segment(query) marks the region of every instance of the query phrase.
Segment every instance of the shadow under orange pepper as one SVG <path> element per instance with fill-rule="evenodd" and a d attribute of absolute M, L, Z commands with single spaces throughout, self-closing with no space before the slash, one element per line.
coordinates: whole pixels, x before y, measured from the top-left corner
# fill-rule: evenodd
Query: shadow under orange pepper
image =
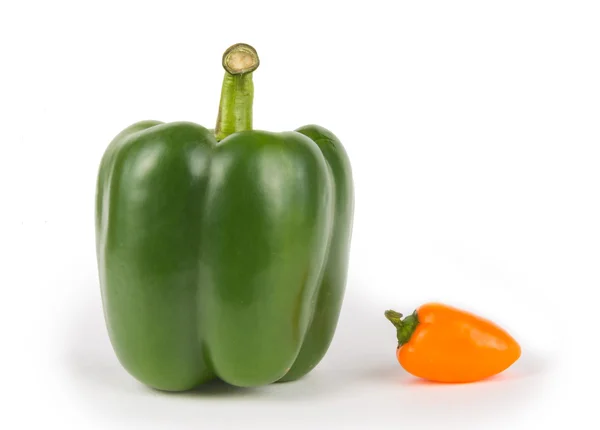
<path fill-rule="evenodd" d="M 460 383 L 473 382 L 488 378 L 502 372 L 518 360 L 521 354 L 521 348 L 517 341 L 502 328 L 490 321 L 463 310 L 439 303 L 429 303 L 421 306 L 410 315 L 402 319 L 402 314 L 391 310 L 385 311 L 385 316 L 397 329 L 398 346 L 396 353 L 398 361 L 405 370 L 414 376 L 436 382 L 449 383 Z"/>

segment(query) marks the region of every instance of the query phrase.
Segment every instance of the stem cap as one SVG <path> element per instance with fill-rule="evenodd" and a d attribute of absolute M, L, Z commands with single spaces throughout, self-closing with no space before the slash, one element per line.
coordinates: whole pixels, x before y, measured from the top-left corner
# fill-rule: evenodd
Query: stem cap
<path fill-rule="evenodd" d="M 411 314 L 402 319 L 403 315 L 402 314 L 392 310 L 387 310 L 384 314 L 387 319 L 396 327 L 397 331 L 398 347 L 400 347 L 409 342 L 411 337 L 419 323 L 418 319 L 418 315 L 416 310 Z"/>
<path fill-rule="evenodd" d="M 243 43 L 238 43 L 229 47 L 223 54 L 222 65 L 227 72 L 233 75 L 248 73 L 252 72 L 257 69 L 260 63 L 258 55 L 255 49 L 250 45 Z"/>

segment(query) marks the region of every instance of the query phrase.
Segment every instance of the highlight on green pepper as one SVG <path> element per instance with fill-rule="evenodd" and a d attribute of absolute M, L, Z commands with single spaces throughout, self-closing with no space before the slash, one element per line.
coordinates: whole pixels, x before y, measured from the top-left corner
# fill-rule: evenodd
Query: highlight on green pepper
<path fill-rule="evenodd" d="M 259 386 L 279 381 L 293 381 L 309 373 L 325 356 L 336 329 L 346 284 L 354 205 L 351 166 L 344 147 L 332 132 L 313 124 L 286 132 L 253 131 L 253 74 L 260 64 L 256 50 L 247 44 L 235 44 L 223 54 L 224 77 L 216 127 L 213 131 L 192 122 L 139 121 L 116 136 L 104 153 L 99 168 L 96 193 L 96 247 L 103 308 L 110 341 L 121 365 L 141 383 L 161 390 L 184 391 L 216 379 L 241 387 Z"/>

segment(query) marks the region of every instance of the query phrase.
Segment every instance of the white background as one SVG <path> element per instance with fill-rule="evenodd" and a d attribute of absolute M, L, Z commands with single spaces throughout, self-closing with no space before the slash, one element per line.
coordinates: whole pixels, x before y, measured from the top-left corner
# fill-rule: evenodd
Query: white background
<path fill-rule="evenodd" d="M 1 369 L 2 378 L 0 427 L 7 429 L 38 427 L 67 429 L 294 428 L 528 429 L 557 424 L 596 429 L 599 374 L 597 293 L 600 288 L 600 17 L 598 1 L 461 1 L 273 2 L 232 1 L 2 2 L 0 9 L 0 285 Z M 356 190 L 355 227 L 346 300 L 336 337 L 326 358 L 310 376 L 299 382 L 251 390 L 212 387 L 187 395 L 158 394 L 133 381 L 116 362 L 104 329 L 94 253 L 94 189 L 98 163 L 107 143 L 123 128 L 141 119 L 191 120 L 212 128 L 215 121 L 222 75 L 220 56 L 234 42 L 248 42 L 258 50 L 262 63 L 255 75 L 255 128 L 279 131 L 317 122 L 338 134 L 352 159 Z M 389 306 L 406 313 L 427 300 L 439 300 L 469 308 L 504 325 L 522 344 L 523 356 L 515 366 L 493 381 L 462 386 L 440 386 L 415 382 L 395 362 L 395 332 L 381 314 Z"/>

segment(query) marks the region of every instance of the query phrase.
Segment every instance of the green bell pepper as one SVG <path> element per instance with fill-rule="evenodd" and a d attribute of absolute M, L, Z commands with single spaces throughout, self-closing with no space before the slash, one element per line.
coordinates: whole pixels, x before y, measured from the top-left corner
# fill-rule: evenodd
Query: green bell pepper
<path fill-rule="evenodd" d="M 335 332 L 346 283 L 354 204 L 351 166 L 342 144 L 330 131 L 312 124 L 290 132 L 277 133 L 252 130 L 253 72 L 260 63 L 255 50 L 244 43 L 231 46 L 222 57 L 225 73 L 216 128 L 212 131 L 191 122 L 142 121 L 132 125 L 116 136 L 103 155 L 98 174 L 96 194 L 96 247 L 103 308 L 110 341 L 121 364 L 137 381 L 160 390 L 183 391 L 218 378 L 235 386 L 247 387 L 298 379 L 313 369 L 325 355 Z"/>

